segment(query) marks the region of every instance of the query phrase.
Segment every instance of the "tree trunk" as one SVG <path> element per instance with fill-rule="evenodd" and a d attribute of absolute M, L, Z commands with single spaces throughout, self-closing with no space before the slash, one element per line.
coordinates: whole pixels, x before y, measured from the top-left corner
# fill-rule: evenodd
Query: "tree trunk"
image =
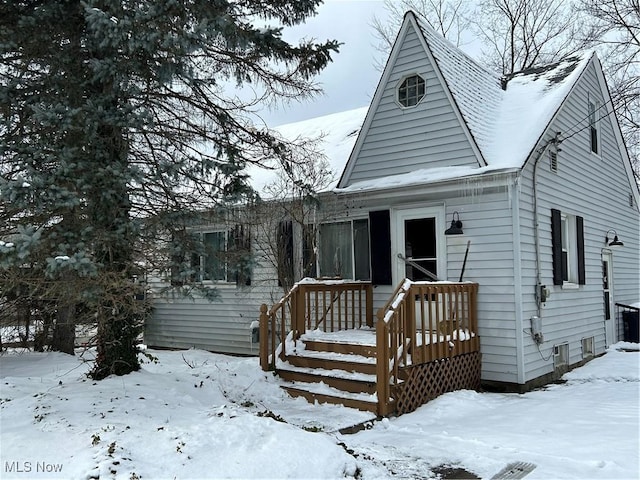
<path fill-rule="evenodd" d="M 73 305 L 58 306 L 51 347 L 52 350 L 74 355 L 75 339 L 75 306 Z"/>
<path fill-rule="evenodd" d="M 96 363 L 91 374 L 92 378 L 99 380 L 111 375 L 125 375 L 131 372 L 139 370 L 140 366 L 138 358 L 138 352 L 136 344 L 138 335 L 141 330 L 143 313 L 136 310 L 142 307 L 142 302 L 138 303 L 135 299 L 133 285 L 126 281 L 105 293 L 103 298 L 107 297 L 99 308 L 98 318 L 97 349 Z"/>

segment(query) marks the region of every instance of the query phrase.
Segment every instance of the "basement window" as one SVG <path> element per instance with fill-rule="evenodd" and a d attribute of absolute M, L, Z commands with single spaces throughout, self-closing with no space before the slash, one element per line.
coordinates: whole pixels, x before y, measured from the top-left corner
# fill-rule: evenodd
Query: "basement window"
<path fill-rule="evenodd" d="M 553 353 L 554 367 L 556 370 L 561 369 L 567 370 L 569 366 L 569 343 L 563 343 L 559 344 L 553 346 Z"/>
<path fill-rule="evenodd" d="M 582 344 L 582 358 L 585 359 L 591 358 L 595 355 L 594 344 L 594 337 L 592 336 L 590 337 L 582 338 L 581 342 Z"/>
<path fill-rule="evenodd" d="M 412 107 L 416 105 L 424 98 L 426 89 L 425 86 L 425 80 L 419 75 L 415 74 L 405 78 L 400 84 L 397 91 L 397 101 L 404 107 Z"/>

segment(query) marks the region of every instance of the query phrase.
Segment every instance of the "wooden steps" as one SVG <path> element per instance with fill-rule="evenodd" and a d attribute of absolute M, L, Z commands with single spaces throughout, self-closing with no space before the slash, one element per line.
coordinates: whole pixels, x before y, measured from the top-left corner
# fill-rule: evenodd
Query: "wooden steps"
<path fill-rule="evenodd" d="M 282 387 L 291 395 L 304 398 L 311 402 L 339 404 L 366 411 L 377 413 L 378 407 L 376 388 L 376 365 L 375 332 L 358 332 L 358 343 L 353 343 L 344 339 L 344 334 L 337 340 L 331 340 L 328 334 L 323 334 L 321 338 L 317 338 L 311 334 L 303 335 L 300 340 L 302 347 L 287 355 L 284 360 L 278 362 L 276 370 L 279 376 L 290 384 Z M 367 341 L 362 340 L 363 335 L 368 336 Z"/>
<path fill-rule="evenodd" d="M 301 384 L 298 386 L 287 386 L 283 387 L 292 397 L 302 397 L 311 403 L 327 403 L 345 406 L 375 413 L 378 411 L 377 399 L 374 395 L 369 398 L 350 396 L 344 395 L 344 392 L 336 392 L 335 394 L 316 391 L 309 385 Z"/>

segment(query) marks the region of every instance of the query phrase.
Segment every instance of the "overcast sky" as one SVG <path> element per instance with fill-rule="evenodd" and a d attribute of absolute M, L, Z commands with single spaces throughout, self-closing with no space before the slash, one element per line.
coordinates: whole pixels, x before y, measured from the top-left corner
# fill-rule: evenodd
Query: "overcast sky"
<path fill-rule="evenodd" d="M 333 56 L 333 61 L 317 78 L 324 91 L 323 95 L 307 100 L 302 103 L 296 102 L 276 111 L 263 111 L 261 115 L 270 127 L 369 105 L 375 91 L 381 72 L 376 69 L 376 59 L 385 59 L 375 48 L 376 39 L 370 26 L 373 15 L 383 18 L 388 16 L 382 0 L 326 0 L 318 9 L 318 14 L 306 23 L 293 28 L 285 29 L 284 38 L 290 41 L 297 41 L 301 38 L 314 38 L 320 41 L 335 39 L 343 43 L 338 54 Z"/>

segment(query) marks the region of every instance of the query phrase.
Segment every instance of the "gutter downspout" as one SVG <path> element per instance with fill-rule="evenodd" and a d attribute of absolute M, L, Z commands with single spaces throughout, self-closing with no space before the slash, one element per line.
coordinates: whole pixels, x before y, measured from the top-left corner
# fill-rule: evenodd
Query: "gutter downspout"
<path fill-rule="evenodd" d="M 534 242 L 535 248 L 536 287 L 535 288 L 536 314 L 541 320 L 542 316 L 542 287 L 541 278 L 539 228 L 538 216 L 537 181 L 537 169 L 539 161 L 548 149 L 550 145 L 556 145 L 556 149 L 562 140 L 559 140 L 560 132 L 557 132 L 555 136 L 546 142 L 540 150 L 538 155 L 534 160 L 532 176 L 532 191 L 533 213 Z"/>
<path fill-rule="evenodd" d="M 522 279 L 521 234 L 519 213 L 520 207 L 520 188 L 518 175 L 510 188 L 512 195 L 512 210 L 514 262 L 514 285 L 516 325 L 516 356 L 518 384 L 525 385 L 524 321 Z M 557 132 L 554 137 L 547 141 L 539 150 L 533 164 L 532 179 L 532 202 L 533 218 L 536 284 L 534 293 L 536 305 L 536 315 L 542 320 L 542 293 L 540 249 L 538 213 L 537 184 L 537 168 L 540 160 L 551 144 L 557 148 L 561 141 L 559 140 L 560 132 Z M 534 338 L 539 350 L 539 341 Z"/>
<path fill-rule="evenodd" d="M 522 290 L 522 273 L 520 211 L 520 192 L 519 175 L 516 175 L 513 183 L 509 183 L 509 196 L 511 203 L 513 237 L 514 279 L 513 277 L 514 293 L 516 354 L 517 384 L 524 385 L 525 381 L 524 331 L 523 305 Z"/>

